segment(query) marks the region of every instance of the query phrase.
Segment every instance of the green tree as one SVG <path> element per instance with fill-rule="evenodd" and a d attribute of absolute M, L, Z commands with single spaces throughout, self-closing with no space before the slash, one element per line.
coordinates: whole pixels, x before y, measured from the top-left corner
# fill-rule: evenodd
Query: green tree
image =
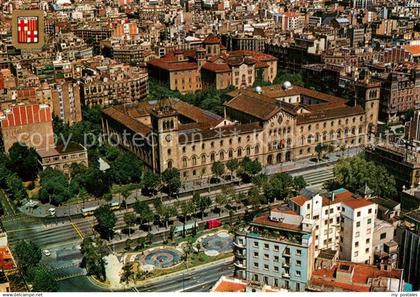
<path fill-rule="evenodd" d="M 296 190 L 294 191 L 299 191 L 305 188 L 306 186 L 306 182 L 303 176 L 297 176 L 293 178 L 293 188 Z"/>
<path fill-rule="evenodd" d="M 136 216 L 135 213 L 129 212 L 128 212 L 124 214 L 124 221 L 126 224 L 128 228 L 129 234 L 129 238 L 131 235 L 131 227 L 135 224 L 136 220 Z"/>
<path fill-rule="evenodd" d="M 264 187 L 264 194 L 267 199 L 271 202 L 277 199 L 283 199 L 289 196 L 293 187 L 293 178 L 289 175 L 285 173 L 281 173 L 274 175 L 270 180 Z"/>
<path fill-rule="evenodd" d="M 9 150 L 9 156 L 10 160 L 9 167 L 12 171 L 16 172 L 19 177 L 24 181 L 33 180 L 37 177 L 38 172 L 39 168 L 38 163 L 38 157 L 36 152 L 34 148 L 28 148 L 26 145 L 15 142 Z"/>
<path fill-rule="evenodd" d="M 147 171 L 144 173 L 143 180 L 143 187 L 147 194 L 152 195 L 156 194 L 160 186 L 161 182 L 159 175 L 151 171 Z"/>
<path fill-rule="evenodd" d="M 217 179 L 218 179 L 223 175 L 225 168 L 224 164 L 218 161 L 217 161 L 213 163 L 211 168 L 212 172 Z"/>
<path fill-rule="evenodd" d="M 256 185 L 257 187 L 262 188 L 268 181 L 268 176 L 265 174 L 258 174 L 252 178 L 252 183 Z"/>
<path fill-rule="evenodd" d="M 260 162 L 257 160 L 252 160 L 248 157 L 245 157 L 241 162 L 240 164 L 242 171 L 245 176 L 245 178 L 247 181 L 253 176 L 257 174 L 262 170 L 262 166 Z"/>
<path fill-rule="evenodd" d="M 236 171 L 239 167 L 239 161 L 236 159 L 231 159 L 227 161 L 226 166 L 229 171 L 230 171 L 230 175 L 232 176 L 234 171 Z"/>
<path fill-rule="evenodd" d="M 110 175 L 112 178 L 113 182 L 119 184 L 140 183 L 143 171 L 143 165 L 141 161 L 133 154 L 129 152 L 124 152 L 119 154 L 119 155 L 111 165 L 110 171 Z"/>
<path fill-rule="evenodd" d="M 111 187 L 111 181 L 110 177 L 107 173 L 100 171 L 98 168 L 90 167 L 82 172 L 81 175 L 77 176 L 77 180 L 80 180 L 80 185 L 84 187 L 88 193 L 96 197 L 102 197 L 104 194 L 109 192 Z"/>
<path fill-rule="evenodd" d="M 177 201 L 175 205 L 176 209 L 177 209 L 179 214 L 181 214 L 183 223 L 183 237 L 185 237 L 186 233 L 186 232 L 185 228 L 188 216 L 190 216 L 194 211 L 194 206 L 192 202 L 181 201 Z"/>
<path fill-rule="evenodd" d="M 221 215 L 223 207 L 227 204 L 228 200 L 228 196 L 223 194 L 220 194 L 216 196 L 215 200 L 216 204 L 215 206 L 219 208 L 219 215 Z"/>
<path fill-rule="evenodd" d="M 352 191 L 356 191 L 366 185 L 373 190 L 374 193 L 379 196 L 392 198 L 397 194 L 396 185 L 394 177 L 389 174 L 386 169 L 382 166 L 375 165 L 375 163 L 367 161 L 363 158 L 359 156 L 343 159 L 336 163 L 334 170 L 334 174 L 337 181 L 340 184 L 344 187 Z"/>
<path fill-rule="evenodd" d="M 206 209 L 211 206 L 212 201 L 210 197 L 206 196 L 201 196 L 200 194 L 196 193 L 193 196 L 193 200 L 192 202 L 194 203 L 195 209 L 199 210 L 201 214 L 201 218 L 203 219 L 204 218 L 204 214 Z"/>
<path fill-rule="evenodd" d="M 32 277 L 31 275 L 31 280 L 33 287 L 32 286 L 32 291 L 39 292 L 57 292 L 58 290 L 58 286 L 57 282 L 51 272 L 47 271 L 45 268 L 41 267 L 36 267 L 31 271 Z"/>
<path fill-rule="evenodd" d="M 111 209 L 110 205 L 106 204 L 101 206 L 95 210 L 94 214 L 96 219 L 98 223 L 98 230 L 102 237 L 106 239 L 110 239 L 113 235 L 113 228 L 114 228 L 117 221 L 116 215 L 114 213 Z"/>
<path fill-rule="evenodd" d="M 35 267 L 40 261 L 42 257 L 41 249 L 33 242 L 24 240 L 20 240 L 15 247 L 14 254 L 16 258 L 18 267 L 23 274 L 23 275 L 27 276 L 31 269 Z"/>
<path fill-rule="evenodd" d="M 147 224 L 148 224 L 154 220 L 154 214 L 152 210 L 150 208 L 148 204 L 144 201 L 136 201 L 134 205 L 134 209 L 136 212 L 140 217 L 140 221 L 142 225 L 146 223 Z M 149 228 L 150 230 L 150 225 Z"/>
<path fill-rule="evenodd" d="M 248 197 L 247 199 L 249 204 L 253 206 L 254 209 L 258 209 L 261 205 L 262 204 L 266 202 L 264 197 L 261 195 L 260 190 L 260 189 L 256 187 L 252 187 L 248 192 Z"/>
<path fill-rule="evenodd" d="M 13 200 L 19 204 L 21 201 L 27 198 L 27 193 L 23 186 L 23 182 L 22 181 L 17 175 L 13 173 L 13 174 L 9 175 L 6 180 L 6 185 L 8 189 L 10 195 L 13 199 Z"/>
<path fill-rule="evenodd" d="M 71 189 L 69 182 L 67 178 L 61 171 L 48 167 L 40 175 L 40 184 L 41 188 L 39 192 L 39 199 L 44 203 L 48 202 L 54 205 L 60 205 L 64 202 L 68 200 L 74 195 L 73 191 L 79 191 L 79 189 Z"/>
<path fill-rule="evenodd" d="M 170 218 L 176 215 L 176 209 L 173 207 L 169 205 L 162 204 L 157 210 L 159 214 L 160 218 L 161 217 L 166 228 L 168 228 L 168 225 Z"/>
<path fill-rule="evenodd" d="M 7 167 L 6 163 L 0 162 L 0 187 L 2 188 L 6 188 L 7 186 L 7 178 L 11 175 L 13 174 Z"/>
<path fill-rule="evenodd" d="M 85 237 L 82 243 L 80 251 L 83 257 L 81 263 L 81 267 L 86 269 L 88 275 L 93 275 L 97 277 L 100 281 L 105 281 L 106 277 L 105 270 L 105 265 L 106 263 L 104 259 L 105 256 L 109 255 L 109 249 L 105 242 L 98 237 Z"/>
<path fill-rule="evenodd" d="M 322 155 L 325 149 L 325 148 L 324 144 L 320 143 L 318 143 L 315 147 L 315 152 L 317 153 L 317 157 L 318 161 L 322 158 Z"/>
<path fill-rule="evenodd" d="M 165 186 L 166 190 L 169 195 L 177 195 L 179 190 L 181 187 L 181 181 L 180 174 L 179 170 L 175 168 L 170 168 L 172 169 L 166 169 L 162 174 L 162 179 Z"/>

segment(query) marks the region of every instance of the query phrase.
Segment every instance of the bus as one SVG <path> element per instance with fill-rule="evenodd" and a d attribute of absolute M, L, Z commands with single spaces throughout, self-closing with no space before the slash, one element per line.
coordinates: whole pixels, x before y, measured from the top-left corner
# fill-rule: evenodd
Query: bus
<path fill-rule="evenodd" d="M 84 217 L 93 215 L 95 211 L 95 210 L 99 208 L 99 206 L 94 206 L 92 207 L 82 208 L 81 212 Z"/>
<path fill-rule="evenodd" d="M 93 207 L 82 208 L 81 212 L 84 217 L 94 215 L 95 210 L 99 208 L 99 206 L 91 206 Z M 120 203 L 117 201 L 115 201 L 109 204 L 111 209 L 112 210 L 116 210 L 120 209 Z"/>
<path fill-rule="evenodd" d="M 110 205 L 110 206 L 112 210 L 116 210 L 120 209 L 120 203 L 117 201 L 113 201 L 115 202 L 111 202 Z"/>

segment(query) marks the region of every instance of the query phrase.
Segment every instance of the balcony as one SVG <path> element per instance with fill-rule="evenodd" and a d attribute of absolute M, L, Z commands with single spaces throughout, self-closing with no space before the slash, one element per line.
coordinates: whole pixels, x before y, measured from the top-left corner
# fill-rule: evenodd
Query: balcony
<path fill-rule="evenodd" d="M 245 254 L 238 251 L 237 250 L 234 254 L 235 257 L 239 259 L 245 259 L 246 257 L 246 255 Z"/>
<path fill-rule="evenodd" d="M 291 257 L 291 255 L 290 251 L 286 250 L 284 250 L 282 254 L 284 257 Z"/>
<path fill-rule="evenodd" d="M 245 246 L 242 244 L 236 241 L 233 241 L 234 246 L 236 246 L 236 247 L 241 249 L 245 249 Z"/>
<path fill-rule="evenodd" d="M 289 273 L 283 273 L 282 276 L 282 278 L 286 278 L 289 279 L 290 277 Z"/>
<path fill-rule="evenodd" d="M 284 262 L 282 265 L 282 267 L 286 268 L 290 268 L 290 262 Z"/>
<path fill-rule="evenodd" d="M 246 269 L 246 268 L 245 264 L 239 261 L 235 261 L 234 264 L 234 266 L 240 269 Z"/>

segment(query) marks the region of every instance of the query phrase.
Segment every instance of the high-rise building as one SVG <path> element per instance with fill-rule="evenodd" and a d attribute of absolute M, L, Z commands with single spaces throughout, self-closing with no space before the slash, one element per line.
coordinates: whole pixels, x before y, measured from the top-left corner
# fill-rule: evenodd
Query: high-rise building
<path fill-rule="evenodd" d="M 62 80 L 56 83 L 55 89 L 52 92 L 53 114 L 67 124 L 72 125 L 82 120 L 82 116 L 80 98 L 80 89 L 77 83 L 69 80 Z"/>
<path fill-rule="evenodd" d="M 339 250 L 339 255 L 340 259 L 359 263 L 373 263 L 373 258 L 372 239 L 376 214 L 377 205 L 369 200 L 358 197 L 352 193 L 344 189 L 339 189 L 329 193 L 328 198 L 308 191 L 303 191 L 300 195 L 295 197 L 290 200 L 290 204 L 291 208 L 305 218 L 314 221 L 314 239 L 315 257 L 319 254 L 321 250 L 329 249 L 334 250 Z"/>

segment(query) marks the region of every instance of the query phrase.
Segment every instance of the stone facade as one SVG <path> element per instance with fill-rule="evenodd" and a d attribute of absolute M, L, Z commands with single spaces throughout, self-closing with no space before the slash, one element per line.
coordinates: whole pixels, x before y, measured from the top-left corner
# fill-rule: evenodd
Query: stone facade
<path fill-rule="evenodd" d="M 238 90 L 228 94 L 231 98 L 225 105 L 225 117 L 213 114 L 178 100 L 165 100 L 158 102 L 147 102 L 123 107 L 115 106 L 104 110 L 103 126 L 106 134 L 121 139 L 124 131 L 130 132 L 120 144 L 135 153 L 156 172 L 162 172 L 168 168 L 178 168 L 185 180 L 199 179 L 212 176 L 211 167 L 216 160 L 224 163 L 231 159 L 241 160 L 245 157 L 259 160 L 263 166 L 278 164 L 288 161 L 316 156 L 315 147 L 320 143 L 330 144 L 336 151 L 341 147 L 358 147 L 364 145 L 367 139 L 367 127 L 370 122 L 366 118 L 366 111 L 360 106 L 348 107 L 343 99 L 303 88 L 290 86 L 286 89 L 280 85 L 261 88 L 262 94 L 250 89 Z M 132 140 L 135 135 L 137 141 Z"/>
<path fill-rule="evenodd" d="M 69 175 L 70 173 L 71 164 L 75 163 L 88 167 L 88 158 L 87 149 L 81 145 L 75 143 L 71 143 L 67 146 L 61 145 L 47 150 L 43 149 L 37 150 L 38 157 L 38 161 L 43 170 L 49 167 L 62 171 L 64 174 Z"/>

